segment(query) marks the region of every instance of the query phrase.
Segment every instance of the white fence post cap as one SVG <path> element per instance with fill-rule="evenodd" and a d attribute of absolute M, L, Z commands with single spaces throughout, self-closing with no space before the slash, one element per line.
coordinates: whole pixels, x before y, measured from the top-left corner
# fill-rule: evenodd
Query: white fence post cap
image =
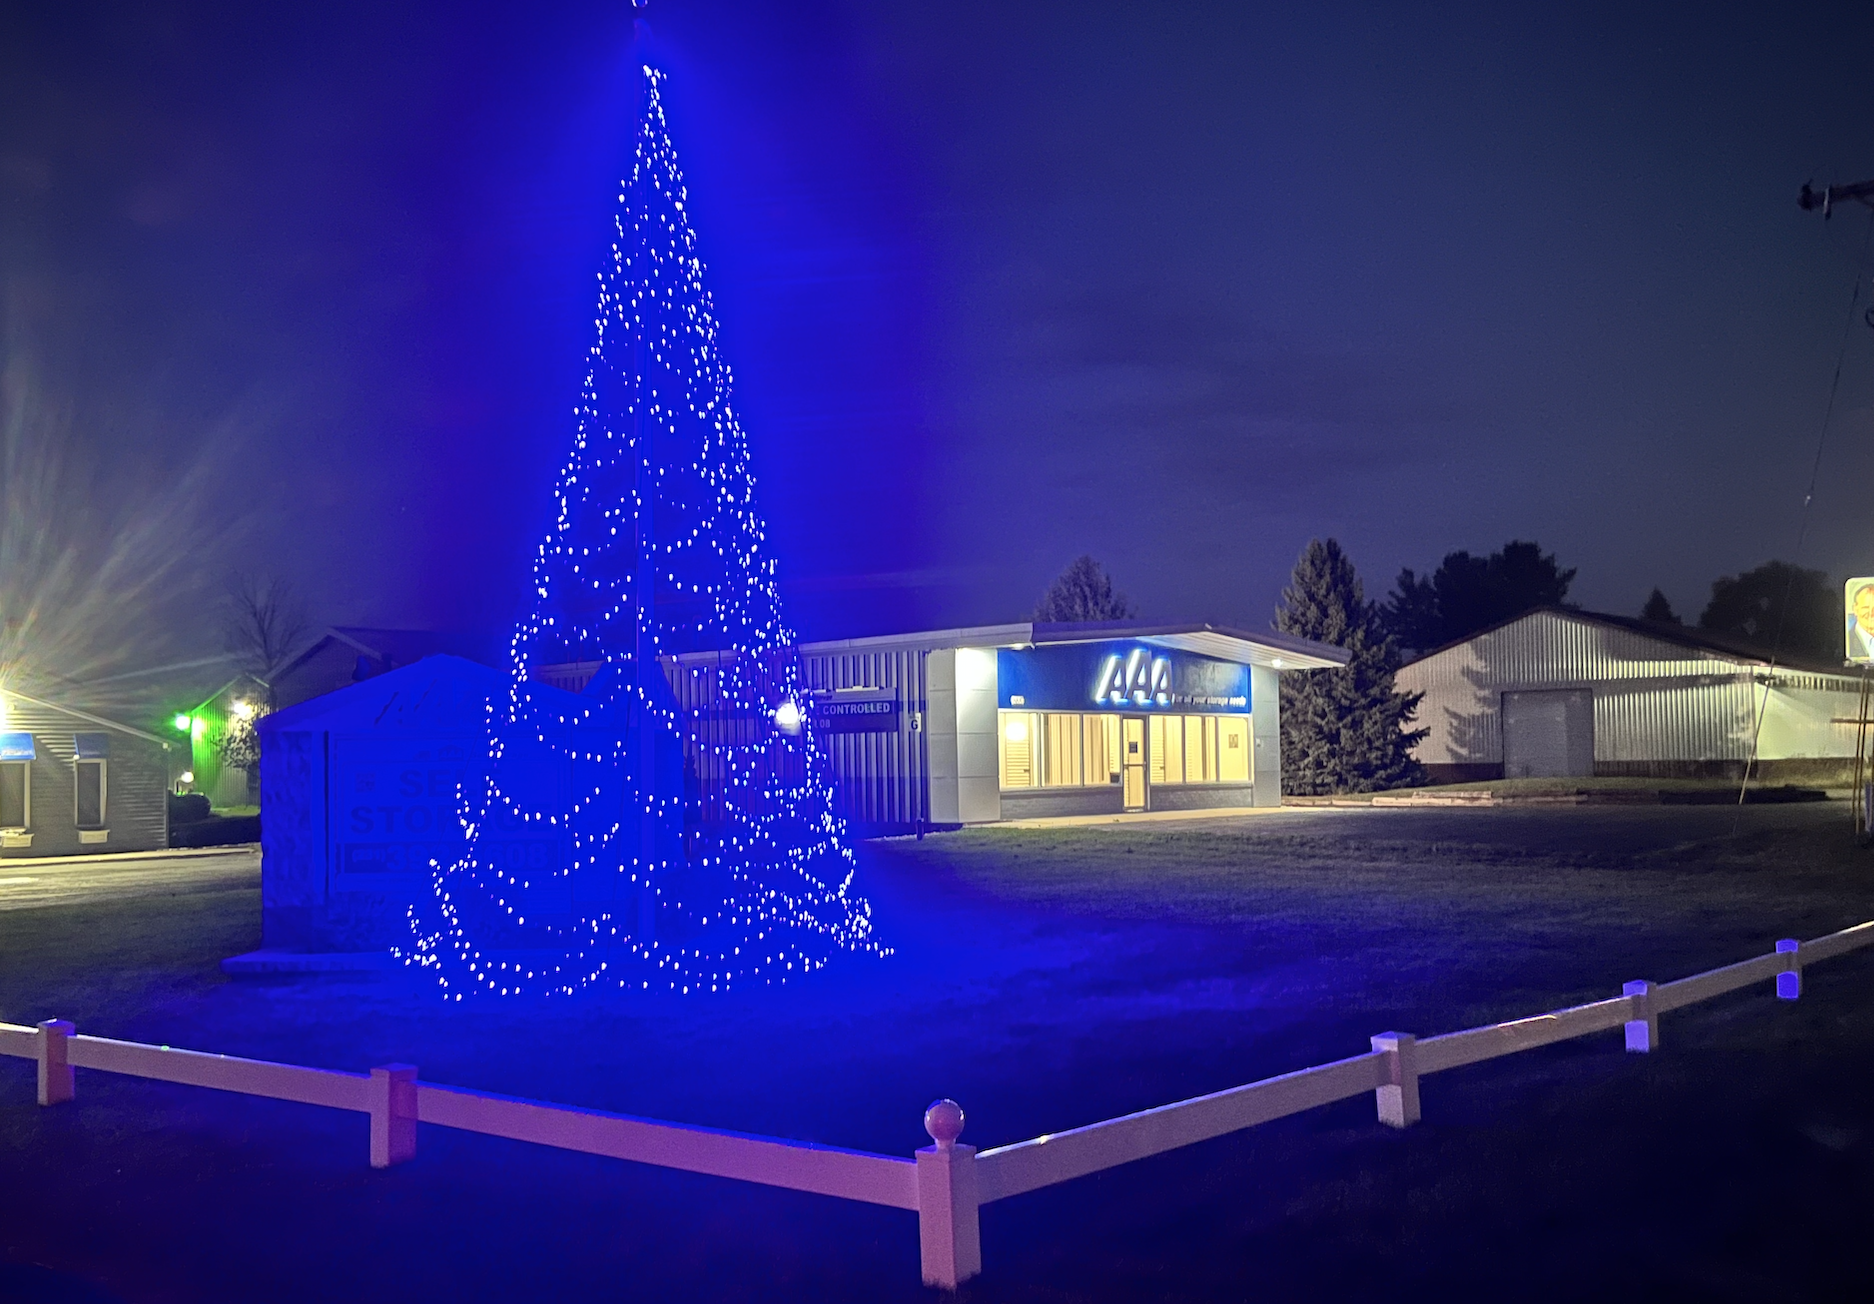
<path fill-rule="evenodd" d="M 965 1115 L 961 1106 L 952 1099 L 942 1098 L 932 1103 L 925 1112 L 923 1121 L 927 1132 L 940 1150 L 950 1150 L 964 1129 Z"/>

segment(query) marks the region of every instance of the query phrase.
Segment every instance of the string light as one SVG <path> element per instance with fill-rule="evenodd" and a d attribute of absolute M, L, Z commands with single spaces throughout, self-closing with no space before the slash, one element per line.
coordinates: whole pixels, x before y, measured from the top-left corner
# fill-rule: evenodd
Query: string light
<path fill-rule="evenodd" d="M 611 255 L 597 279 L 598 307 L 571 453 L 555 485 L 557 514 L 533 561 L 532 608 L 512 636 L 508 690 L 488 705 L 486 757 L 458 795 L 467 851 L 449 865 L 431 861 L 431 892 L 412 905 L 405 963 L 433 971 L 445 995 L 571 994 L 592 987 L 708 992 L 811 974 L 840 952 L 890 953 L 876 938 L 869 904 L 853 891 L 853 855 L 833 806 L 821 755 L 756 502 L 747 442 L 730 400 L 731 385 L 661 98 L 664 73 L 645 65 L 634 164 L 619 189 Z M 532 666 L 599 662 L 601 670 L 577 699 L 530 681 Z M 689 677 L 682 705 L 665 676 L 668 663 Z M 698 652 L 716 654 L 687 665 L 662 659 Z M 707 785 L 713 818 L 705 828 L 699 808 Z"/>

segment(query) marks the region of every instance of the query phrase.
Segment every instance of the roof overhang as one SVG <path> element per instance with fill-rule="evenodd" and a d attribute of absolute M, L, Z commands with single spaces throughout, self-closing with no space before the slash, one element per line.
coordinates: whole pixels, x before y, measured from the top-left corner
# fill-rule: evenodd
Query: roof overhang
<path fill-rule="evenodd" d="M 1121 640 L 1282 671 L 1338 668 L 1346 665 L 1350 654 L 1343 648 L 1278 633 L 1255 633 L 1204 624 L 1157 625 L 1138 622 L 1066 623 L 1026 622 L 800 644 L 802 653 L 822 655 L 849 652 L 876 652 L 957 648 L 1013 648 Z"/>

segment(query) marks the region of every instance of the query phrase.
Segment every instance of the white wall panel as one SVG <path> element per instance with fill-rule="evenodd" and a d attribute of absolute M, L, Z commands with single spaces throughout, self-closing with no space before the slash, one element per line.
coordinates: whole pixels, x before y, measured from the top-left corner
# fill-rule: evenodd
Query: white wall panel
<path fill-rule="evenodd" d="M 1631 764 L 1659 760 L 1740 761 L 1751 755 L 1754 700 L 1769 692 L 1756 754 L 1762 760 L 1848 756 L 1853 752 L 1853 726 L 1831 722 L 1856 715 L 1858 684 L 1846 676 L 1777 671 L 1775 686 L 1753 690 L 1751 680 L 1766 669 L 1742 657 L 1685 647 L 1632 630 L 1553 612 L 1540 612 L 1400 669 L 1399 688 L 1424 693 L 1417 722 L 1431 731 L 1416 753 L 1427 764 L 1501 765 L 1501 694 L 1507 690 L 1589 688 L 1594 696 L 1595 761 Z"/>

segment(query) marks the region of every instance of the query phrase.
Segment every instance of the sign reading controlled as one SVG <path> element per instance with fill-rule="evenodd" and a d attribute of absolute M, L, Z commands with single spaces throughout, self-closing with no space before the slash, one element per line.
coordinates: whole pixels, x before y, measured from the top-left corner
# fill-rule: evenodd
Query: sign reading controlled
<path fill-rule="evenodd" d="M 884 732 L 899 732 L 902 704 L 895 697 L 887 699 L 841 700 L 836 697 L 818 701 L 813 708 L 817 723 L 827 733 Z"/>

